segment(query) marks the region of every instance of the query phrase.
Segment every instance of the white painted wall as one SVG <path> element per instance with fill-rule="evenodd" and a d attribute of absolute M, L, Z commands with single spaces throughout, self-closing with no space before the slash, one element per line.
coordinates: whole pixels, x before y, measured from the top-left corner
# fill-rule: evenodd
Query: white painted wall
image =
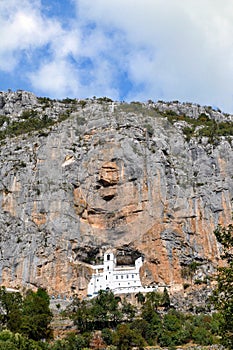
<path fill-rule="evenodd" d="M 89 297 L 96 295 L 101 290 L 111 289 L 115 293 L 119 293 L 142 292 L 151 291 L 156 288 L 144 288 L 141 283 L 139 271 L 143 263 L 141 257 L 136 260 L 134 267 L 126 266 L 121 267 L 116 265 L 116 258 L 112 252 L 106 252 L 104 255 L 104 261 L 103 265 L 93 266 L 93 272 L 92 277 L 89 283 L 87 293 Z"/>

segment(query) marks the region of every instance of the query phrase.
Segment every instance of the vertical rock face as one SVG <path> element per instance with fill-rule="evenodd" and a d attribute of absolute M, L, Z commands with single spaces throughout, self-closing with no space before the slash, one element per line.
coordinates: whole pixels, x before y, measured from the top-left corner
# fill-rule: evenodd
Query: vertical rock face
<path fill-rule="evenodd" d="M 85 295 L 91 271 L 89 264 L 101 258 L 104 250 L 110 247 L 116 250 L 126 263 L 133 257 L 144 256 L 144 263 L 140 273 L 144 284 L 167 284 L 174 291 L 183 289 L 184 278 L 189 279 L 188 268 L 194 261 L 197 267 L 193 279 L 205 282 L 218 263 L 220 254 L 213 232 L 218 224 L 226 225 L 231 223 L 233 187 L 233 162 L 232 137 L 220 137 L 214 145 L 205 137 L 192 137 L 188 142 L 183 133 L 181 123 L 172 124 L 150 105 L 131 105 L 116 103 L 113 112 L 110 103 L 100 101 L 70 102 L 71 106 L 57 101 L 51 101 L 45 105 L 34 96 L 24 92 L 27 109 L 34 109 L 42 118 L 45 113 L 55 121 L 47 130 L 22 134 L 16 137 L 2 139 L 0 149 L 0 224 L 1 250 L 0 283 L 7 286 L 46 287 L 50 294 L 68 295 L 75 292 Z M 13 96 L 3 93 L 0 100 L 0 114 L 20 123 L 25 107 L 15 92 Z M 70 110 L 62 122 L 57 118 Z M 11 124 L 7 126 L 2 124 L 2 130 Z M 190 111 L 189 106 L 183 107 Z"/>

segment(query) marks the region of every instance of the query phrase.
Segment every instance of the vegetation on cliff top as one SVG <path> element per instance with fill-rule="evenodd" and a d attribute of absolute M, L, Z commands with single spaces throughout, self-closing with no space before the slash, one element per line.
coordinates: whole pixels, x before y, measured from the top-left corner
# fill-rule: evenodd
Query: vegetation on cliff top
<path fill-rule="evenodd" d="M 54 100 L 44 97 L 40 97 L 37 99 L 39 104 L 36 108 L 23 110 L 20 116 L 15 119 L 5 115 L 0 115 L 0 140 L 1 140 L 7 137 L 13 137 L 35 131 L 41 131 L 57 123 L 69 118 L 71 111 L 78 111 L 81 106 L 82 110 L 89 102 L 100 104 L 108 104 L 114 102 L 106 97 L 96 99 L 96 98 L 85 100 L 70 99 L 68 98 L 60 101 Z M 149 100 L 147 105 L 140 102 L 122 103 L 118 105 L 116 109 L 117 113 L 121 111 L 127 113 L 139 114 L 145 117 L 145 122 L 148 122 L 146 118 L 150 117 L 155 118 L 163 116 L 172 124 L 182 121 L 187 124 L 181 128 L 187 140 L 188 141 L 193 137 L 207 137 L 210 143 L 214 143 L 218 140 L 220 136 L 233 136 L 233 123 L 229 121 L 217 121 L 205 113 L 201 113 L 198 118 L 189 117 L 184 114 L 175 112 L 173 109 L 162 111 L 155 107 L 151 107 Z M 57 117 L 51 117 L 50 113 L 53 108 L 55 103 L 60 103 L 61 109 Z M 149 134 L 153 135 L 153 129 L 149 123 L 144 125 L 147 129 Z M 50 111 L 46 115 L 47 107 Z"/>

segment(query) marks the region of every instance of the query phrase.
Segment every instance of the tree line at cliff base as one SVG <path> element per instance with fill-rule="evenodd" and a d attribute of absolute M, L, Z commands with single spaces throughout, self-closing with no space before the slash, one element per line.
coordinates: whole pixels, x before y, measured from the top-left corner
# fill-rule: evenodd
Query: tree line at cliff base
<path fill-rule="evenodd" d="M 76 297 L 66 310 L 60 316 L 66 318 L 71 318 L 76 328 L 74 332 L 68 334 L 62 339 L 54 340 L 51 325 L 53 315 L 49 307 L 50 303 L 49 297 L 46 291 L 39 288 L 36 293 L 30 290 L 22 294 L 15 292 L 9 293 L 4 287 L 0 287 L 0 349 L 8 350 L 46 350 L 101 349 L 118 349 L 125 350 L 135 348 L 142 349 L 146 346 L 159 346 L 174 349 L 178 346 L 186 344 L 196 344 L 202 346 L 207 346 L 213 344 L 221 344 L 227 349 L 233 349 L 233 225 L 224 228 L 219 226 L 215 231 L 216 239 L 221 243 L 222 257 L 225 265 L 219 268 L 216 277 L 216 287 L 209 301 L 217 311 L 197 314 L 180 312 L 171 307 L 169 295 L 166 288 L 163 293 L 151 292 L 144 295 L 140 293 L 136 294 L 137 302 L 137 307 L 129 303 L 126 299 L 116 296 L 110 291 L 100 291 L 96 298 L 80 300 Z"/>

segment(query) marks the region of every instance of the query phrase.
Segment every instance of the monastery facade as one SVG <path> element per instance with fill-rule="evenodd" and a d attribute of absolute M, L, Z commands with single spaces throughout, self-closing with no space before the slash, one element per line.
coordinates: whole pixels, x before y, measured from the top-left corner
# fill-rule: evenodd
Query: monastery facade
<path fill-rule="evenodd" d="M 140 268 L 143 264 L 142 257 L 137 258 L 134 266 L 117 266 L 116 258 L 112 252 L 106 252 L 104 255 L 104 260 L 103 264 L 99 265 L 92 265 L 93 273 L 91 279 L 89 283 L 87 293 L 88 297 L 92 297 L 98 294 L 99 290 L 111 290 L 115 294 L 133 293 L 154 291 L 157 289 L 154 287 L 143 287 L 141 283 L 140 276 Z"/>

